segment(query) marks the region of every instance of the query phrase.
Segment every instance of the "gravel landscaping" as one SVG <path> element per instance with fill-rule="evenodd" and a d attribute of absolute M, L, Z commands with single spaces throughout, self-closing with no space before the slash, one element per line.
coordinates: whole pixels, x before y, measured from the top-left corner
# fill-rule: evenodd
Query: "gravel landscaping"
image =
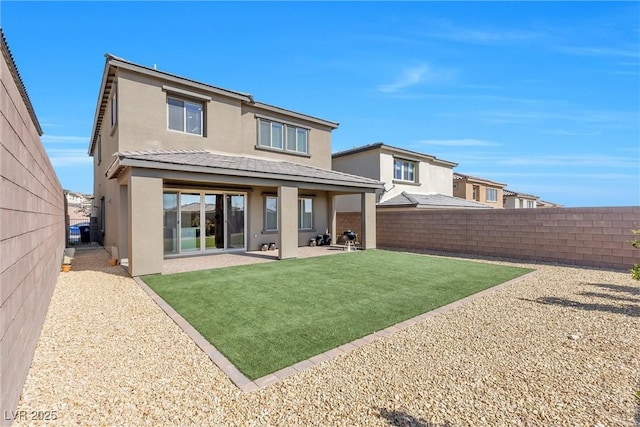
<path fill-rule="evenodd" d="M 640 404 L 634 394 L 640 387 L 640 283 L 632 280 L 629 273 L 545 265 L 507 264 L 540 269 L 538 273 L 463 306 L 444 313 L 252 393 L 241 392 L 120 267 L 108 267 L 106 251 L 77 252 L 72 273 L 61 273 L 17 411 L 55 411 L 58 424 L 103 425 L 338 425 L 466 426 L 537 425 L 640 426 Z M 29 421 L 15 421 L 15 425 L 33 424 Z"/>

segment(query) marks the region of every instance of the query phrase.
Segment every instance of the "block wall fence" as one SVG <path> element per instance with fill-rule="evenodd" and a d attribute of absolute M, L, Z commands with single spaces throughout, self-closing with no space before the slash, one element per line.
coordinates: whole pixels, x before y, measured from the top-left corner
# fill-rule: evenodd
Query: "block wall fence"
<path fill-rule="evenodd" d="M 640 263 L 640 250 L 634 248 L 627 242 L 633 238 L 632 229 L 640 229 L 640 207 L 598 207 L 594 208 L 499 209 L 475 210 L 466 209 L 450 210 L 420 210 L 394 211 L 382 209 L 377 209 L 377 242 L 379 248 L 433 251 L 483 255 L 493 257 L 505 257 L 523 260 L 617 269 L 630 269 L 634 263 Z M 338 232 L 351 227 L 356 233 L 360 223 L 360 214 L 350 212 L 337 214 Z"/>
<path fill-rule="evenodd" d="M 64 248 L 64 198 L 63 191 L 40 140 L 41 130 L 4 38 L 4 34 L 0 33 L 3 60 L 0 61 L 0 311 L 0 397 L 2 425 L 11 425 L 11 412 L 16 408 L 57 280 Z"/>

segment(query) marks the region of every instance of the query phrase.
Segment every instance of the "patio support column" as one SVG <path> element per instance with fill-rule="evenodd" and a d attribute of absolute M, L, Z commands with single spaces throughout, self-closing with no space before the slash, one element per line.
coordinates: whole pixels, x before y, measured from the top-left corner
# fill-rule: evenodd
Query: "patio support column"
<path fill-rule="evenodd" d="M 129 246 L 128 241 L 129 237 L 128 228 L 128 187 L 124 185 L 119 185 L 119 210 L 118 223 L 119 227 L 118 248 L 118 253 L 120 260 L 124 258 L 128 258 L 128 252 Z"/>
<path fill-rule="evenodd" d="M 337 222 L 336 199 L 336 195 L 329 192 L 329 224 L 331 235 L 331 244 L 336 244 L 336 240 L 338 235 L 337 232 Z"/>
<path fill-rule="evenodd" d="M 295 187 L 288 187 L 282 186 L 278 188 L 278 227 L 280 239 L 278 247 L 279 253 L 279 259 L 297 258 L 298 246 L 298 189 Z"/>
<path fill-rule="evenodd" d="M 376 249 L 376 196 L 374 192 L 361 193 L 361 232 L 360 241 L 363 249 Z"/>
<path fill-rule="evenodd" d="M 163 264 L 163 183 L 161 178 L 137 176 L 131 175 L 127 186 L 128 190 L 128 228 L 129 236 L 128 243 L 129 273 L 133 276 L 161 273 Z"/>

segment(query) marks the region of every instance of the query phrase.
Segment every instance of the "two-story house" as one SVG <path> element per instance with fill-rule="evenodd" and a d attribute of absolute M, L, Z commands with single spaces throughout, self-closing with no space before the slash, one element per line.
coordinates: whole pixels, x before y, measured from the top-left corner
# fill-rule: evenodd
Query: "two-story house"
<path fill-rule="evenodd" d="M 505 184 L 478 177 L 462 174 L 457 172 L 453 174 L 453 196 L 478 202 L 494 208 L 503 208 L 503 193 Z"/>
<path fill-rule="evenodd" d="M 534 195 L 527 194 L 505 189 L 503 197 L 504 201 L 504 207 L 511 209 L 526 209 L 537 208 L 538 206 L 539 197 Z"/>
<path fill-rule="evenodd" d="M 392 146 L 380 142 L 334 153 L 332 166 L 334 170 L 370 178 L 385 183 L 384 187 L 376 192 L 378 208 L 487 208 L 481 204 L 453 197 L 451 184 L 455 163 L 437 158 L 431 155 L 416 152 Z M 360 208 L 358 198 L 351 196 L 342 196 L 337 199 L 338 212 L 359 212 Z"/>
<path fill-rule="evenodd" d="M 89 150 L 94 162 L 94 199 L 97 209 L 101 244 L 118 248 L 119 257 L 128 259 L 129 273 L 134 276 L 162 272 L 164 258 L 231 251 L 257 250 L 265 243 L 276 243 L 280 259 L 297 257 L 297 247 L 309 244 L 309 239 L 328 230 L 335 235 L 336 196 L 346 194 L 356 195 L 363 211 L 361 243 L 365 249 L 375 247 L 375 192 L 384 185 L 376 180 L 331 170 L 331 131 L 338 127 L 337 123 L 258 102 L 249 94 L 223 89 L 144 66 L 107 54 L 99 93 Z"/>

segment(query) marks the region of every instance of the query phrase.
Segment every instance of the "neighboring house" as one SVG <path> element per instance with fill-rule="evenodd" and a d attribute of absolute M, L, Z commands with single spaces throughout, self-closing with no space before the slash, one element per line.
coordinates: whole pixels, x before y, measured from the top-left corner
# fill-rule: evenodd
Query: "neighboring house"
<path fill-rule="evenodd" d="M 562 206 L 564 205 L 551 202 L 541 200 L 537 200 L 536 207 L 539 208 L 553 208 L 564 207 Z"/>
<path fill-rule="evenodd" d="M 428 155 L 388 145 L 380 142 L 339 152 L 333 154 L 332 168 L 337 171 L 353 174 L 384 182 L 384 188 L 377 192 L 377 198 L 378 206 L 392 206 L 397 207 L 397 202 L 407 208 L 411 203 L 417 207 L 426 207 L 439 208 L 445 206 L 468 207 L 478 207 L 474 204 L 453 198 L 451 186 L 452 170 L 457 164 Z M 357 198 L 350 196 L 340 196 L 337 202 L 339 212 L 356 212 L 360 211 Z"/>
<path fill-rule="evenodd" d="M 504 207 L 503 202 L 503 190 L 506 184 L 500 183 L 482 178 L 467 175 L 455 172 L 453 175 L 453 195 L 459 198 L 473 201 L 487 205 L 494 208 L 500 208 Z"/>
<path fill-rule="evenodd" d="M 503 200 L 504 207 L 510 209 L 533 208 L 538 208 L 538 202 L 539 198 L 538 196 L 521 193 L 505 189 L 504 191 Z"/>
<path fill-rule="evenodd" d="M 92 195 L 75 192 L 67 190 L 63 190 L 67 201 L 67 213 L 69 220 L 76 221 L 82 219 L 88 219 L 91 215 L 93 198 Z"/>
<path fill-rule="evenodd" d="M 128 258 L 129 272 L 133 276 L 161 273 L 164 258 L 230 251 L 258 250 L 263 243 L 276 242 L 280 259 L 297 257 L 297 248 L 327 229 L 335 236 L 336 196 L 340 194 L 356 194 L 365 213 L 362 217 L 363 235 L 359 237 L 364 248 L 375 248 L 375 192 L 384 185 L 376 180 L 331 170 L 331 131 L 338 127 L 337 123 L 255 101 L 251 95 L 220 88 L 136 64 L 107 54 L 99 95 L 89 150 L 94 159 L 94 194 L 101 244 L 116 247 L 121 258 Z"/>

